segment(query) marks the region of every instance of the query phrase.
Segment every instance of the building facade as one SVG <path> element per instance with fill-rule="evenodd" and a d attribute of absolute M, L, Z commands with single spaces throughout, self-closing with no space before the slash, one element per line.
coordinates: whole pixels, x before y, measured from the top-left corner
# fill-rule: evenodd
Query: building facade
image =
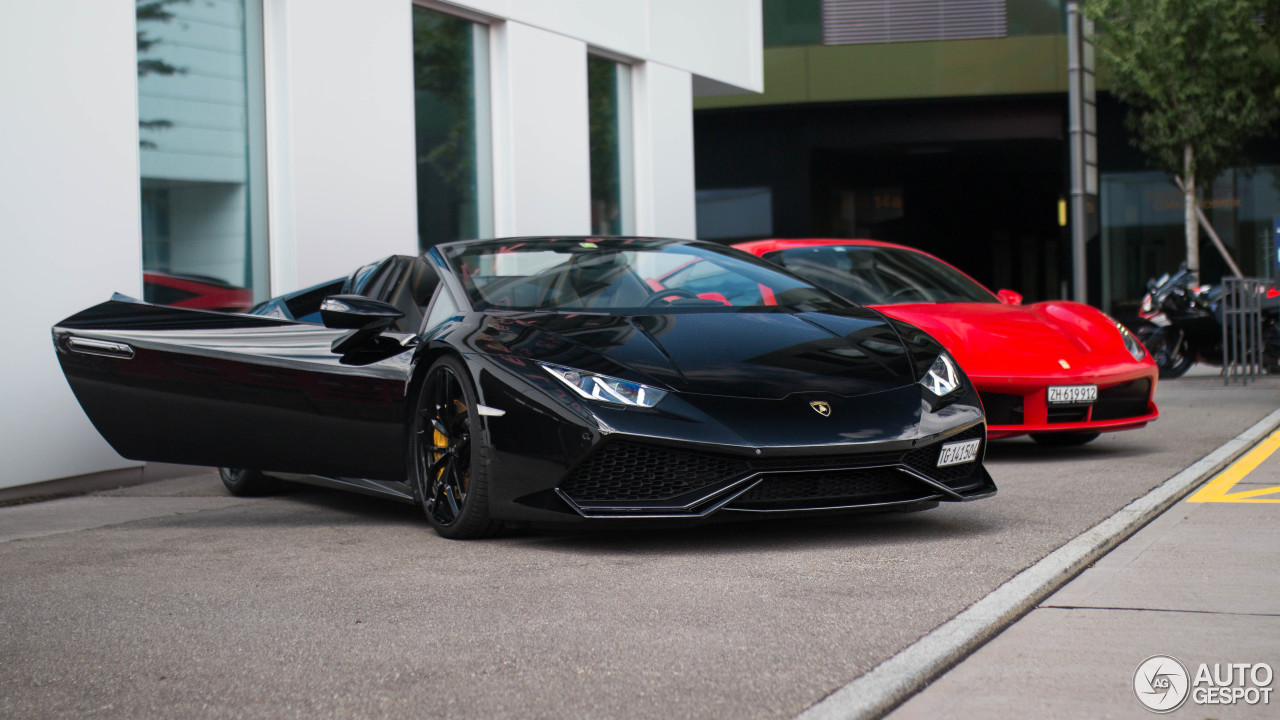
<path fill-rule="evenodd" d="M 1072 263 L 1065 207 L 1070 196 L 1065 0 L 764 0 L 765 93 L 702 97 L 695 104 L 700 235 L 729 241 L 759 237 L 868 237 L 910 244 L 942 256 L 992 288 L 1018 289 L 1030 301 L 1069 296 Z M 1088 249 L 1089 302 L 1122 316 L 1143 295 L 1147 279 L 1177 268 L 1185 248 L 1179 194 L 1170 177 L 1154 171 L 1131 145 L 1124 123 L 1125 108 L 1106 93 L 1105 68 L 1101 68 L 1096 116 L 1100 227 Z M 1248 153 L 1258 164 L 1254 171 L 1232 170 L 1206 188 L 1201 204 L 1246 274 L 1274 278 L 1280 200 L 1276 180 L 1280 151 L 1274 142 L 1260 141 Z M 1226 265 L 1204 237 L 1201 278 L 1214 283 Z"/>
<path fill-rule="evenodd" d="M 62 378 L 49 341 L 50 325 L 118 292 L 159 302 L 199 302 L 203 287 L 257 300 L 345 274 L 371 259 L 465 237 L 618 232 L 691 237 L 695 232 L 692 101 L 699 94 L 761 90 L 761 12 L 758 0 L 538 0 L 365 0 L 107 0 L 90 3 L 50 0 L 10 7 L 0 32 L 0 225 L 10 280 L 0 292 L 11 310 L 9 362 L 1 378 L 3 487 L 138 465 L 115 455 L 88 423 Z"/>

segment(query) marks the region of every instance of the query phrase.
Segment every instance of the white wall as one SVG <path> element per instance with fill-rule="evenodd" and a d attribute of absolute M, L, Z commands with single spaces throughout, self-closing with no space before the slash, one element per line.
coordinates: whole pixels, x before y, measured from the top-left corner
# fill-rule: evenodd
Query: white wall
<path fill-rule="evenodd" d="M 583 42 L 517 23 L 500 23 L 493 28 L 493 79 L 495 236 L 590 233 L 590 172 L 588 130 L 586 47 Z"/>
<path fill-rule="evenodd" d="M 268 49 L 268 61 L 285 65 L 268 72 L 268 108 L 286 110 L 286 125 L 273 124 L 269 132 L 288 135 L 288 152 L 273 152 L 272 188 L 290 198 L 288 205 L 272 204 L 271 211 L 289 215 L 272 221 L 274 234 L 289 233 L 291 237 L 273 237 L 275 294 L 346 274 L 368 261 L 394 253 L 415 254 L 417 249 L 412 52 L 412 5 L 406 0 L 363 0 L 358 3 L 335 0 L 278 0 L 267 5 L 268 40 L 284 46 Z"/>
<path fill-rule="evenodd" d="M 5 359 L 0 377 L 0 452 L 0 488 L 137 464 L 118 457 L 90 425 L 60 373 L 50 338 L 50 327 L 70 314 L 108 299 L 113 291 L 141 295 L 141 268 L 134 4 L 126 0 L 87 3 L 74 0 L 8 3 L 0 27 L 0 211 L 4 280 L 0 285 L 0 305 L 5 308 Z"/>
<path fill-rule="evenodd" d="M 636 234 L 664 237 L 691 238 L 696 236 L 696 212 L 693 137 L 691 74 L 655 63 L 641 63 L 634 70 L 634 123 L 636 138 Z"/>
<path fill-rule="evenodd" d="M 745 90 L 763 91 L 761 0 L 441 0 L 433 5 L 442 7 L 451 5 L 525 24 L 586 42 L 594 47 L 662 64 Z"/>
<path fill-rule="evenodd" d="M 135 3 L 131 0 L 10 2 L 0 27 L 0 248 L 7 273 L 0 291 L 6 315 L 6 361 L 0 374 L 0 488 L 133 465 L 112 452 L 80 411 L 57 365 L 48 329 L 65 316 L 108 299 L 112 291 L 141 295 L 141 249 Z M 637 233 L 690 237 L 695 233 L 691 95 L 693 84 L 709 82 L 759 90 L 759 0 L 471 0 L 432 6 L 471 8 L 491 22 L 495 235 L 590 233 L 586 52 L 595 48 L 632 59 Z M 276 294 L 344 274 L 375 257 L 417 251 L 411 1 L 401 0 L 264 0 L 271 292 Z M 179 210 L 196 216 L 218 214 L 219 208 L 178 202 Z M 206 240 L 229 230 L 211 223 L 194 230 Z M 210 255 L 199 262 L 235 264 L 236 259 Z"/>

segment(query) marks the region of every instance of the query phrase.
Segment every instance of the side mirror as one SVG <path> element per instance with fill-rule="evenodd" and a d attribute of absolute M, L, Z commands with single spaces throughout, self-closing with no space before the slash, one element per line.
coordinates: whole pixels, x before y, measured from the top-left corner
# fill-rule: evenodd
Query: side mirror
<path fill-rule="evenodd" d="M 323 326 L 334 329 L 344 329 L 352 331 L 333 341 L 331 348 L 332 352 L 340 354 L 350 353 L 380 334 L 405 315 L 391 304 L 357 295 L 333 295 L 325 298 L 321 303 L 320 312 Z"/>
<path fill-rule="evenodd" d="M 997 292 L 997 296 L 1001 303 L 1012 305 L 1017 305 L 1021 304 L 1023 300 L 1023 296 L 1019 293 L 1015 291 L 1007 289 L 1002 289 Z"/>

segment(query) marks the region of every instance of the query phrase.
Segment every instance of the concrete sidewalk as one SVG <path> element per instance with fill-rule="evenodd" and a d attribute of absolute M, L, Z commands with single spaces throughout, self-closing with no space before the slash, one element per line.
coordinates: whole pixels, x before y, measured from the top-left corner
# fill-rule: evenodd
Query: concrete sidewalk
<path fill-rule="evenodd" d="M 1189 694 L 1171 716 L 1185 718 L 1280 718 L 1280 678 L 1267 677 L 1280 671 L 1280 451 L 1280 432 L 1275 432 L 1194 493 L 1178 503 L 980 649 L 888 716 L 894 720 L 925 718 L 1152 718 L 1137 692 L 1159 707 L 1158 675 L 1177 670 L 1171 661 L 1143 662 L 1154 655 L 1172 656 L 1186 668 L 1187 681 L 1174 677 L 1166 706 Z M 1257 668 L 1258 690 L 1251 678 L 1228 677 L 1228 663 L 1268 664 L 1269 669 Z M 1203 702 L 1242 694 L 1233 704 Z M 1228 683 L 1238 691 L 1215 689 Z"/>

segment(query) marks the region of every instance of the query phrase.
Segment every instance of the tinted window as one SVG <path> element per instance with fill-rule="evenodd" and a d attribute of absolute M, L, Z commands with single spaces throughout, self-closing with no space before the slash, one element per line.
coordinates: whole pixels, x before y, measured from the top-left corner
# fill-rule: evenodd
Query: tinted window
<path fill-rule="evenodd" d="M 508 244 L 497 243 L 471 244 L 449 247 L 444 251 L 476 309 L 505 308 L 525 310 L 590 311 L 617 313 L 652 314 L 680 308 L 724 309 L 774 307 L 797 311 L 821 311 L 847 306 L 844 302 L 826 292 L 748 256 L 711 244 L 649 239 L 528 239 Z"/>
<path fill-rule="evenodd" d="M 286 300 L 286 305 L 290 314 L 299 321 L 320 324 L 322 321 L 319 310 L 324 298 L 340 292 L 342 288 L 342 281 L 336 281 L 295 294 Z"/>
<path fill-rule="evenodd" d="M 879 246 L 832 246 L 828 245 L 790 249 L 768 254 L 765 258 L 831 291 L 862 305 L 882 305 L 942 302 L 998 302 L 997 298 L 979 284 L 953 268 L 927 255 L 915 251 Z"/>

